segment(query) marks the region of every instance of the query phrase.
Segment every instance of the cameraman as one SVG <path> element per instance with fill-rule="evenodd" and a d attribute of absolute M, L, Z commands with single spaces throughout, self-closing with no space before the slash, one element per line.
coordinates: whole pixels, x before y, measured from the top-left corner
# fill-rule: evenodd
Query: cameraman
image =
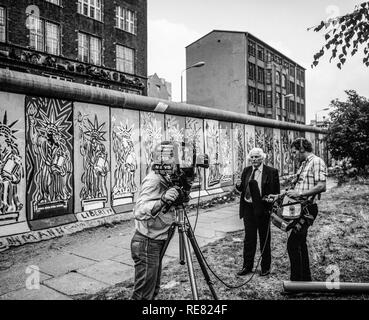
<path fill-rule="evenodd" d="M 168 232 L 171 225 L 175 220 L 175 216 L 174 209 L 168 210 L 171 204 L 178 198 L 179 194 L 177 190 L 172 186 L 170 174 L 175 172 L 178 168 L 178 149 L 171 142 L 165 141 L 157 145 L 154 150 L 154 163 L 163 163 L 171 165 L 172 172 L 157 173 L 153 170 L 143 179 L 140 192 L 133 212 L 135 217 L 135 227 L 136 231 L 131 241 L 131 254 L 135 264 L 135 274 L 134 287 L 132 297 L 133 300 L 151 300 L 155 298 L 159 292 L 162 263 L 162 256 L 164 245 L 168 237 Z"/>

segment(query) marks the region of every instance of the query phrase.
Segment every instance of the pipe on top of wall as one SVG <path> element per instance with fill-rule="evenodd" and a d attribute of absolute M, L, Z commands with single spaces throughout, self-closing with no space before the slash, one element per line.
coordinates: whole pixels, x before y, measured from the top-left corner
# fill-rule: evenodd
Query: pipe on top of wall
<path fill-rule="evenodd" d="M 174 102 L 161 99 L 120 92 L 120 91 L 102 88 L 39 76 L 6 69 L 0 69 L 0 90 L 14 93 L 53 98 L 103 105 L 114 107 L 131 109 L 150 112 L 157 112 L 190 117 L 212 119 L 222 121 L 291 130 L 319 133 L 326 133 L 325 129 L 294 123 L 286 122 L 228 111 L 207 107 L 189 104 Z"/>

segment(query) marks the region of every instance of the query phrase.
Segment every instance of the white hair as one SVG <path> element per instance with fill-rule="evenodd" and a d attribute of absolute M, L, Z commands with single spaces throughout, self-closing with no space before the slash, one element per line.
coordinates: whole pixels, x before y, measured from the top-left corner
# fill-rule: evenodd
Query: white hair
<path fill-rule="evenodd" d="M 264 160 L 266 159 L 266 155 L 262 149 L 257 147 L 253 147 L 255 148 L 251 149 L 248 155 L 249 160 L 252 154 L 256 154 L 260 155 L 263 159 Z"/>

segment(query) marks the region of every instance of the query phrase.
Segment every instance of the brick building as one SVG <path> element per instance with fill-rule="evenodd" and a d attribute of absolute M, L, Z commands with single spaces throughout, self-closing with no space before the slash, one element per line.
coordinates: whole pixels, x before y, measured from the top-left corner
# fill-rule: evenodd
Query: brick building
<path fill-rule="evenodd" d="M 249 33 L 234 31 L 214 30 L 186 47 L 186 65 L 190 66 L 199 61 L 205 61 L 205 66 L 195 70 L 188 70 L 186 75 L 187 87 L 187 103 L 201 105 L 279 120 L 304 124 L 306 120 L 305 77 L 305 69 L 301 66 L 269 45 Z"/>
<path fill-rule="evenodd" d="M 147 95 L 147 0 L 16 0 L 0 0 L 0 67 L 75 82 L 138 94 Z"/>

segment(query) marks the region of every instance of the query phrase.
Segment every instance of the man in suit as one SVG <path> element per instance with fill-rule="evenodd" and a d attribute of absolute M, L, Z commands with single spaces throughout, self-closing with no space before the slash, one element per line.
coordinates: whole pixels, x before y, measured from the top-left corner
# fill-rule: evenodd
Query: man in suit
<path fill-rule="evenodd" d="M 264 164 L 266 156 L 261 148 L 253 148 L 248 155 L 252 166 L 247 166 L 242 172 L 241 179 L 236 185 L 236 190 L 241 191 L 239 216 L 244 222 L 245 231 L 243 261 L 243 268 L 236 274 L 242 276 L 252 272 L 253 268 L 257 242 L 257 232 L 259 233 L 260 249 L 262 253 L 260 276 L 267 276 L 270 272 L 271 261 L 270 232 L 270 212 L 271 204 L 261 199 L 271 194 L 280 194 L 280 186 L 278 170 Z M 256 179 L 259 194 L 254 193 L 255 188 L 251 187 L 251 193 L 249 182 Z"/>

